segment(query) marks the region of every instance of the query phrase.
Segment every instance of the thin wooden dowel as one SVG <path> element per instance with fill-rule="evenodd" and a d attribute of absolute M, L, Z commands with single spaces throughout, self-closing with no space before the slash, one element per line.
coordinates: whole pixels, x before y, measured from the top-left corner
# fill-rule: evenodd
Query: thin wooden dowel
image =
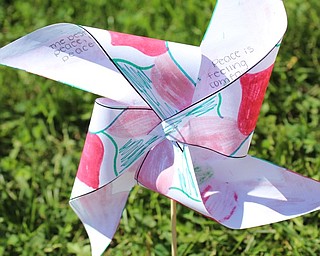
<path fill-rule="evenodd" d="M 172 241 L 171 248 L 172 256 L 177 256 L 177 240 L 176 223 L 176 202 L 173 200 L 171 200 L 171 223 Z"/>

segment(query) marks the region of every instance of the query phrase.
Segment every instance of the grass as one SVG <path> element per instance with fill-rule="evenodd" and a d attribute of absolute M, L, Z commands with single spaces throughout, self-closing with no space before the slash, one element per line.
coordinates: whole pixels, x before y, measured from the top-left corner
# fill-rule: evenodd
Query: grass
<path fill-rule="evenodd" d="M 0 255 L 90 255 L 89 241 L 82 225 L 68 204 L 69 197 L 80 156 L 95 96 L 21 71 L 0 67 Z M 320 176 L 320 125 L 319 121 L 320 99 L 319 69 L 320 43 L 320 2 L 316 0 L 305 1 L 292 0 L 285 2 L 289 18 L 289 27 L 281 48 L 262 109 L 250 153 L 319 180 Z M 56 0 L 14 1 L 0 0 L 0 47 L 21 36 L 45 25 L 61 22 L 68 22 L 191 44 L 198 45 L 208 24 L 214 5 L 211 1 L 173 0 L 106 1 L 98 0 L 76 1 L 72 4 Z M 178 255 L 320 255 L 319 212 L 279 223 L 241 231 L 229 230 L 182 206 L 177 205 Z M 117 233 L 105 255 L 170 255 L 170 203 L 168 199 L 137 186 L 131 194 Z"/>

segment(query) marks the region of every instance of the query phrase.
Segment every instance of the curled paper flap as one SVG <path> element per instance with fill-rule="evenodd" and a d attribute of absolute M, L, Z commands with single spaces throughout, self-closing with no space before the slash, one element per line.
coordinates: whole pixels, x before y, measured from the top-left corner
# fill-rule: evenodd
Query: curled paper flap
<path fill-rule="evenodd" d="M 168 197 L 228 227 L 239 229 L 262 225 L 287 219 L 320 209 L 320 183 L 264 161 L 247 155 L 266 89 L 286 26 L 286 16 L 282 0 L 245 1 L 219 0 L 215 11 L 200 47 L 192 46 L 71 24 L 56 24 L 37 30 L 0 49 L 0 63 L 38 74 L 105 97 L 96 101 L 71 197 L 70 204 L 84 224 L 91 242 L 93 255 L 100 255 L 109 244 L 117 228 L 130 191 L 136 183 Z"/>
<path fill-rule="evenodd" d="M 218 2 L 205 35 L 201 44 L 201 51 L 204 56 L 212 61 L 214 70 L 224 70 L 226 78 L 233 81 L 239 77 L 244 72 L 257 64 L 260 60 L 264 58 L 281 39 L 287 27 L 287 19 L 285 10 L 282 1 L 274 1 L 266 0 L 258 1 L 252 0 L 230 1 L 218 1 Z M 240 63 L 241 68 L 237 66 L 232 70 L 234 63 Z"/>
<path fill-rule="evenodd" d="M 71 24 L 56 24 L 50 26 L 44 27 L 25 36 L 2 48 L 0 52 L 0 58 L 1 64 L 17 68 L 61 82 L 83 90 L 120 101 L 124 101 L 129 104 L 146 104 L 134 90 L 123 76 L 117 69 L 104 51 L 93 37 L 84 29 L 80 26 Z M 113 87 L 116 83 L 116 88 Z"/>

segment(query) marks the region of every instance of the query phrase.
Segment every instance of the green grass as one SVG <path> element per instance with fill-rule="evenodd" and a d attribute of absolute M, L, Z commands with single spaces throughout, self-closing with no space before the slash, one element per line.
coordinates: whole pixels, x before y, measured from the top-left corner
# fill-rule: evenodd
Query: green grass
<path fill-rule="evenodd" d="M 89 241 L 82 225 L 69 206 L 68 201 L 80 156 L 95 96 L 21 71 L 0 66 L 0 255 L 90 255 Z M 320 100 L 319 68 L 320 50 L 320 2 L 316 0 L 305 1 L 291 0 L 285 2 L 289 18 L 289 27 L 281 48 L 255 133 L 250 153 L 319 180 L 320 176 L 320 124 L 319 120 Z M 201 40 L 210 18 L 214 5 L 211 1 L 179 0 L 141 0 L 137 1 L 101 0 L 73 1 L 73 5 L 59 0 L 12 1 L 0 0 L 0 47 L 21 36 L 43 26 L 60 22 L 68 22 L 197 45 Z M 177 226 L 179 255 L 320 255 L 319 212 L 279 223 L 241 231 L 230 230 L 178 204 L 178 220 Z M 137 186 L 131 194 L 117 233 L 105 255 L 170 255 L 170 204 L 168 199 Z"/>

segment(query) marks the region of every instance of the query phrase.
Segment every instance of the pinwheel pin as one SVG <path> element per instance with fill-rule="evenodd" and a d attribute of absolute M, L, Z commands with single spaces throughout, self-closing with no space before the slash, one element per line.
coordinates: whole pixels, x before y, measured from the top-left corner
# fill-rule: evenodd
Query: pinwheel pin
<path fill-rule="evenodd" d="M 70 203 L 85 226 L 91 242 L 93 255 L 100 255 L 109 244 L 116 230 L 131 189 L 138 184 L 164 195 L 230 228 L 241 229 L 280 221 L 320 209 L 320 183 L 262 160 L 247 155 L 250 143 L 273 66 L 286 26 L 286 16 L 282 0 L 244 1 L 233 1 L 220 0 L 218 4 L 200 47 L 181 44 L 69 24 L 57 24 L 40 29 L 21 38 L 0 50 L 0 63 L 56 80 L 105 97 L 96 100 Z"/>

